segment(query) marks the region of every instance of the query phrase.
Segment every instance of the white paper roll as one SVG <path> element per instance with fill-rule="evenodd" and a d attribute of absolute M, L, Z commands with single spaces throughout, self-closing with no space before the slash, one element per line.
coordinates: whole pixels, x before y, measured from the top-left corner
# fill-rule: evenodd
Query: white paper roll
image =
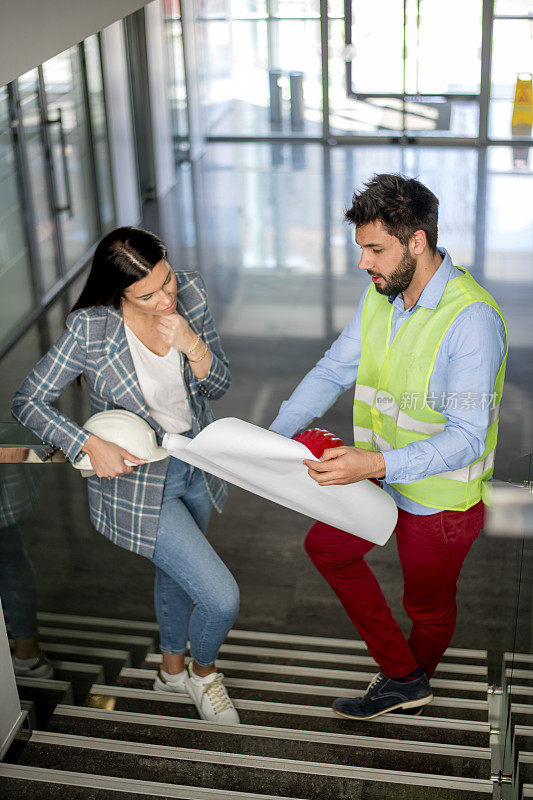
<path fill-rule="evenodd" d="M 397 519 L 397 508 L 392 498 L 375 484 L 367 480 L 340 486 L 320 486 L 309 475 L 302 459 L 317 460 L 303 444 L 235 418 L 225 418 L 211 423 L 193 439 L 177 434 L 166 434 L 162 445 L 171 455 L 240 487 L 312 518 L 331 525 L 380 545 L 385 544 L 394 530 Z"/>

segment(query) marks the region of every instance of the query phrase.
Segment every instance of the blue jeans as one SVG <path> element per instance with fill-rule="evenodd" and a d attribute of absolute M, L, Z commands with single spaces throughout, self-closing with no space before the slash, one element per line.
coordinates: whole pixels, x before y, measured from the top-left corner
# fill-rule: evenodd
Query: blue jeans
<path fill-rule="evenodd" d="M 155 549 L 152 560 L 156 567 L 155 592 L 156 617 L 160 628 L 160 647 L 163 652 L 171 654 L 185 653 L 189 638 L 191 655 L 199 665 L 208 666 L 215 661 L 219 648 L 234 624 L 239 608 L 239 590 L 234 578 L 206 539 L 205 534 L 211 510 L 211 503 L 203 477 L 199 469 L 171 456 L 165 483 Z"/>
<path fill-rule="evenodd" d="M 5 610 L 11 626 L 11 634 L 14 639 L 37 638 L 37 593 L 35 572 L 31 561 L 24 545 L 19 524 L 15 523 L 0 529 L 0 592 Z"/>

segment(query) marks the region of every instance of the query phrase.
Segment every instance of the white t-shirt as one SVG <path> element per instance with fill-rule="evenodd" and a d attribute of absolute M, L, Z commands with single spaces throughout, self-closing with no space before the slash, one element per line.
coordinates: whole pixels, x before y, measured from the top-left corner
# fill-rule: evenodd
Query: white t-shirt
<path fill-rule="evenodd" d="M 167 433 L 182 433 L 190 430 L 192 423 L 192 415 L 189 404 L 187 392 L 182 373 L 182 353 L 171 347 L 167 355 L 163 356 L 156 355 L 144 345 L 126 324 L 125 331 L 141 391 L 151 416 L 157 421 Z"/>

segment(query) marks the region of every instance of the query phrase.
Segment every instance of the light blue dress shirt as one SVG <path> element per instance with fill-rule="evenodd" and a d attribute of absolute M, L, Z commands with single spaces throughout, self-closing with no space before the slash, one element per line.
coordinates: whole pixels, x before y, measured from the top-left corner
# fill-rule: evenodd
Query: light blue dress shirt
<path fill-rule="evenodd" d="M 495 310 L 481 302 L 476 302 L 460 312 L 445 334 L 438 351 L 428 388 L 428 403 L 446 417 L 444 431 L 425 440 L 384 452 L 386 473 L 382 486 L 393 498 L 399 508 L 420 515 L 436 513 L 436 509 L 415 502 L 397 492 L 390 484 L 397 482 L 409 483 L 432 475 L 466 466 L 483 454 L 496 375 L 506 352 L 506 332 L 502 320 Z M 279 413 L 270 429 L 287 437 L 308 426 L 312 420 L 323 415 L 334 403 L 341 394 L 355 384 L 361 355 L 361 321 L 365 292 L 352 319 L 329 349 L 299 384 L 288 401 L 283 402 Z M 453 264 L 447 251 L 438 249 L 444 259 L 412 308 L 405 309 L 401 294 L 389 299 L 394 307 L 392 319 L 390 345 L 403 323 L 420 307 L 436 309 L 448 281 L 462 274 Z M 373 291 L 372 284 L 366 291 Z"/>

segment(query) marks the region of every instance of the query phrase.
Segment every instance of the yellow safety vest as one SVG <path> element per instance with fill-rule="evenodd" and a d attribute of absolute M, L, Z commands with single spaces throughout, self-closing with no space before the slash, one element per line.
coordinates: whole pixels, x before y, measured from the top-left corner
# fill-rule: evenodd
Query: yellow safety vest
<path fill-rule="evenodd" d="M 403 447 L 412 442 L 422 441 L 444 430 L 446 419 L 444 414 L 431 408 L 428 388 L 436 357 L 444 335 L 460 312 L 473 303 L 482 302 L 495 309 L 505 323 L 498 305 L 491 295 L 477 283 L 467 270 L 461 269 L 463 275 L 449 280 L 436 309 L 420 307 L 404 322 L 389 347 L 393 309 L 387 297 L 369 289 L 364 302 L 361 327 L 362 355 L 358 370 L 354 401 L 354 438 L 356 446 L 375 451 L 384 451 Z M 484 485 L 492 475 L 507 355 L 506 351 L 490 397 L 457 398 L 458 402 L 486 403 L 485 407 L 491 408 L 483 455 L 465 467 L 440 473 L 414 482 L 391 484 L 399 493 L 423 505 L 437 509 L 467 510 L 485 496 Z M 473 394 L 476 376 L 472 374 Z"/>

